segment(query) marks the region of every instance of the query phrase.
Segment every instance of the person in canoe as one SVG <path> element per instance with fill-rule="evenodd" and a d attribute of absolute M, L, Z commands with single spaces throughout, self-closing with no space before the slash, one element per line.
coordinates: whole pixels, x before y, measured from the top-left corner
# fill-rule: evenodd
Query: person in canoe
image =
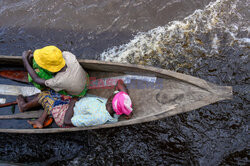
<path fill-rule="evenodd" d="M 122 80 L 118 80 L 116 85 L 115 90 L 111 96 L 107 99 L 95 96 L 87 96 L 79 99 L 79 98 L 62 95 L 55 92 L 47 95 L 52 96 L 51 100 L 55 103 L 51 109 L 50 113 L 51 113 L 56 123 L 60 127 L 74 127 L 72 126 L 78 127 L 100 125 L 106 123 L 113 123 L 117 122 L 120 115 L 125 114 L 125 118 L 128 119 L 132 117 L 132 103 L 128 90 L 126 86 Z M 48 114 L 45 110 L 46 114 L 42 114 L 40 118 L 37 121 L 40 123 L 29 123 L 34 124 L 39 128 L 43 128 L 43 123 Z M 26 104 L 32 103 L 31 99 L 29 103 L 29 100 Z M 30 106 L 33 108 L 32 104 Z"/>
<path fill-rule="evenodd" d="M 117 122 L 120 115 L 124 114 L 126 119 L 130 119 L 132 116 L 132 103 L 128 90 L 126 86 L 122 80 L 118 80 L 115 89 L 114 93 L 107 99 L 98 97 L 86 97 L 82 98 L 78 101 L 74 99 L 67 105 L 67 104 L 58 108 L 54 107 L 52 111 L 53 116 L 57 125 L 61 127 L 68 126 L 82 127 L 100 125 L 106 123 L 112 123 Z M 57 112 L 59 109 L 61 114 L 65 114 L 61 118 L 57 118 Z M 63 107 L 67 107 L 63 110 L 61 108 Z"/>
<path fill-rule="evenodd" d="M 38 119 L 34 121 L 28 121 L 30 124 L 35 125 L 41 128 L 43 123 L 46 118 L 51 112 L 52 108 L 60 103 L 57 99 L 62 97 L 66 100 L 59 100 L 64 103 L 69 102 L 69 99 L 73 97 L 75 98 L 82 97 L 86 94 L 88 87 L 88 75 L 78 62 L 75 56 L 71 53 L 66 51 L 62 52 L 61 50 L 54 46 L 47 46 L 40 49 L 35 50 L 33 54 L 31 50 L 23 52 L 22 57 L 24 65 L 29 74 L 29 81 L 33 83 L 35 87 L 39 88 L 43 92 L 33 97 L 24 97 L 21 95 L 18 96 L 17 101 L 20 112 L 23 112 L 29 109 L 37 106 L 42 105 L 44 109 L 42 116 Z"/>

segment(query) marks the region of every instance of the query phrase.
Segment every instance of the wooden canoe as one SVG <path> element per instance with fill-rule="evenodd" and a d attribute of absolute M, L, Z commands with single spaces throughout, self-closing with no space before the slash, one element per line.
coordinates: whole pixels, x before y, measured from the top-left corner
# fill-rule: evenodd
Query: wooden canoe
<path fill-rule="evenodd" d="M 114 127 L 129 125 L 152 121 L 175 115 L 181 113 L 187 112 L 218 101 L 232 98 L 232 87 L 228 86 L 219 86 L 201 79 L 191 76 L 159 68 L 147 66 L 115 63 L 92 60 L 85 60 L 79 59 L 80 64 L 84 67 L 91 77 L 102 78 L 121 76 L 127 74 L 155 77 L 157 78 L 154 84 L 139 80 L 132 80 L 128 85 L 130 94 L 133 104 L 134 111 L 133 117 L 129 120 L 120 117 L 119 122 L 112 124 L 106 124 L 97 126 L 89 127 L 59 128 L 29 129 L 5 129 L 1 128 L 0 132 L 13 133 L 52 133 L 67 132 Z M 11 67 L 22 66 L 22 60 L 20 56 L 0 56 L 0 65 Z M 6 115 L 0 116 L 0 119 L 25 118 L 37 118 L 41 112 L 36 111 L 34 112 L 29 112 L 10 115 Z M 113 89 L 90 89 L 87 93 L 103 97 L 107 97 L 112 94 Z"/>

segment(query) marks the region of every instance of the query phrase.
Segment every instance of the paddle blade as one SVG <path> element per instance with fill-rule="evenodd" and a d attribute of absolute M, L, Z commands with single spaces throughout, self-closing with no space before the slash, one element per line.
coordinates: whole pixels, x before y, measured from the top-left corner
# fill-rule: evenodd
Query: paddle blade
<path fill-rule="evenodd" d="M 6 78 L 17 81 L 25 83 L 28 83 L 28 73 L 25 71 L 9 70 L 2 70 L 4 71 L 0 71 L 0 76 Z"/>

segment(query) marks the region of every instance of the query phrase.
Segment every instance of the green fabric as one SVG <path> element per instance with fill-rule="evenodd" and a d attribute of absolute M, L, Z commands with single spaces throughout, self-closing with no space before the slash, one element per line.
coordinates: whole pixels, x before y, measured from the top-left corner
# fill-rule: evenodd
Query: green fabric
<path fill-rule="evenodd" d="M 42 68 L 36 63 L 34 59 L 33 60 L 33 68 L 39 77 L 46 80 L 53 78 L 53 73 L 46 70 Z M 29 74 L 28 75 L 28 81 L 32 83 L 35 87 L 41 90 L 45 89 L 45 87 L 40 85 L 33 81 L 33 80 Z"/>
<path fill-rule="evenodd" d="M 36 63 L 34 59 L 33 60 L 33 68 L 39 77 L 46 80 L 53 78 L 53 73 L 46 70 L 42 68 Z M 69 95 L 66 91 L 62 90 L 57 93 L 59 93 L 63 95 L 71 96 L 76 97 L 83 97 L 86 93 L 88 89 L 89 77 L 88 73 L 87 75 L 87 82 L 84 89 L 83 90 L 79 95 Z M 40 85 L 33 81 L 33 80 L 29 74 L 28 75 L 28 81 L 32 83 L 35 87 L 41 90 L 45 89 L 46 87 Z"/>

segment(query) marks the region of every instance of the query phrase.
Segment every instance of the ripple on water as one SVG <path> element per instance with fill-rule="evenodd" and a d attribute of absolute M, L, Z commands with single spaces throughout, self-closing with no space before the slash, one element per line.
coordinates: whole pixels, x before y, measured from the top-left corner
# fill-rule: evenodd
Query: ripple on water
<path fill-rule="evenodd" d="M 198 10 L 181 21 L 173 21 L 164 26 L 159 27 L 146 32 L 137 34 L 131 41 L 126 44 L 111 48 L 101 54 L 99 58 L 108 61 L 151 65 L 173 70 L 193 75 L 217 84 L 233 86 L 234 96 L 233 100 L 216 103 L 191 112 L 148 123 L 124 127 L 73 133 L 49 134 L 45 136 L 35 135 L 0 134 L 0 160 L 24 163 L 64 165 L 166 165 L 174 164 L 179 165 L 246 165 L 248 161 L 248 115 L 250 95 L 249 90 L 249 23 L 248 16 L 249 0 L 217 0 L 206 7 L 202 10 Z M 7 33 L 7 29 L 0 28 L 0 45 L 3 51 L 7 46 L 5 42 Z M 78 48 L 81 44 L 69 41 L 66 47 Z M 58 41 L 63 41 L 63 33 L 59 33 Z M 124 2 L 123 7 L 129 7 L 129 3 Z M 42 42 L 38 41 L 34 47 L 40 46 Z M 159 12 L 164 11 L 164 6 L 160 6 Z M 79 8 L 78 12 L 88 9 L 86 8 Z M 20 44 L 20 48 L 24 49 L 26 46 Z M 56 14 L 60 14 L 61 10 L 56 10 Z M 29 37 L 34 40 L 35 34 Z M 119 19 L 114 24 L 119 23 Z M 87 46 L 84 42 L 82 46 Z M 29 33 L 25 31 L 24 35 Z"/>

